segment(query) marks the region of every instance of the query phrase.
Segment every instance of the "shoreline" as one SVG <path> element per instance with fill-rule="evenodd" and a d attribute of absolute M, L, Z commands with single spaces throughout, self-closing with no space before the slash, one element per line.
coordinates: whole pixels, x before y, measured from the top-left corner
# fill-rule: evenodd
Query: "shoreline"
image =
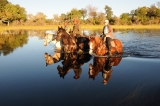
<path fill-rule="evenodd" d="M 26 30 L 31 29 L 43 29 L 41 30 L 45 29 L 43 30 L 48 29 L 57 29 L 58 27 L 58 26 L 62 27 L 61 26 L 63 27 L 63 25 L 51 25 L 53 26 L 0 26 L 0 30 L 2 31 L 3 30 L 15 30 L 22 29 Z M 113 29 L 160 29 L 160 25 L 111 25 Z M 102 29 L 103 27 L 103 25 L 80 25 L 81 27 L 81 29 Z M 72 29 L 72 25 L 68 25 L 70 26 L 68 27 Z"/>

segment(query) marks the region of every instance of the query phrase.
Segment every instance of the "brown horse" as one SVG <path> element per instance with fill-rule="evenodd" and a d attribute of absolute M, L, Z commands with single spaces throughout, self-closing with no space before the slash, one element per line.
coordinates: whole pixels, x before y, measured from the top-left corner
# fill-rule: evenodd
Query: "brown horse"
<path fill-rule="evenodd" d="M 57 39 L 62 39 L 63 51 L 68 53 L 69 52 L 75 52 L 77 50 L 77 46 L 75 37 L 73 35 L 69 35 L 64 28 L 60 27 L 58 27 L 57 35 Z"/>
<path fill-rule="evenodd" d="M 89 43 L 90 49 L 89 53 L 91 54 L 94 53 L 99 56 L 104 56 L 109 52 L 106 46 L 106 44 L 107 43 L 103 42 L 102 38 L 98 36 L 93 36 L 95 37 L 89 37 L 89 41 L 90 39 Z M 116 53 L 118 54 L 122 54 L 123 50 L 123 46 L 120 40 L 116 39 L 113 39 L 111 42 L 111 47 L 112 45 L 111 51 L 112 55 Z"/>
<path fill-rule="evenodd" d="M 117 66 L 120 62 L 122 58 L 120 57 L 116 58 L 118 57 L 105 58 L 107 57 L 94 57 L 93 62 L 93 66 L 90 62 L 89 66 L 89 70 L 88 75 L 89 73 L 89 78 L 92 78 L 94 80 L 96 76 L 97 76 L 99 72 L 102 72 L 103 82 L 104 84 L 108 84 L 106 83 L 110 80 L 112 71 L 113 71 L 112 68 L 112 66 Z"/>

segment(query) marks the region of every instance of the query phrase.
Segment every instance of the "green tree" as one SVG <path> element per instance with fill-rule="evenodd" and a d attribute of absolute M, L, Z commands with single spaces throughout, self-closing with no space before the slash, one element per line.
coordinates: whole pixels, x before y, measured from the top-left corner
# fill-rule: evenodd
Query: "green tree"
<path fill-rule="evenodd" d="M 120 16 L 121 21 L 120 21 L 122 25 L 126 25 L 127 23 L 127 25 L 130 24 L 131 24 L 131 19 L 129 15 L 129 13 L 124 13 L 121 15 Z"/>
<path fill-rule="evenodd" d="M 148 9 L 145 5 L 144 7 L 138 7 L 140 8 L 136 9 L 136 11 L 135 15 L 136 13 L 136 18 L 140 20 L 139 21 L 143 24 L 147 24 L 149 20 L 148 21 L 147 14 Z"/>
<path fill-rule="evenodd" d="M 106 18 L 109 20 L 111 20 L 113 15 L 112 8 L 106 5 L 104 9 L 105 9 L 106 14 Z"/>
<path fill-rule="evenodd" d="M 4 8 L 7 3 L 8 5 L 8 1 L 6 0 L 0 0 L 0 20 L 3 18 L 4 14 Z"/>
<path fill-rule="evenodd" d="M 26 20 L 27 16 L 26 12 L 24 8 L 19 6 L 20 5 L 16 5 L 9 3 L 7 4 L 6 4 L 4 8 L 4 12 L 5 14 L 3 18 L 9 21 L 10 22 L 15 21 L 13 20 L 20 22 L 22 19 L 23 21 Z"/>
<path fill-rule="evenodd" d="M 82 18 L 83 14 L 82 14 L 81 10 L 79 10 L 75 8 L 73 8 L 70 13 L 72 14 L 72 18 L 75 19 L 73 18 L 78 18 L 78 19 Z"/>
<path fill-rule="evenodd" d="M 151 17 L 149 18 L 154 17 L 154 19 L 157 15 L 157 9 L 155 5 L 153 5 L 149 8 L 148 9 L 147 16 Z"/>

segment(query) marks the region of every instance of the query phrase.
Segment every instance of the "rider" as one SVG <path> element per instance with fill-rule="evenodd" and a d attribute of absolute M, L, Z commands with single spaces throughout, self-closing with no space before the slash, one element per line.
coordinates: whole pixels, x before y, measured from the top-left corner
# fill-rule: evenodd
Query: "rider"
<path fill-rule="evenodd" d="M 104 42 L 106 42 L 107 47 L 109 51 L 109 53 L 108 51 L 109 55 L 113 55 L 111 53 L 111 41 L 114 37 L 113 34 L 113 30 L 110 24 L 109 25 L 109 20 L 105 20 L 104 24 L 105 22 L 105 26 L 103 27 L 103 31 L 101 36 L 102 36 Z"/>
<path fill-rule="evenodd" d="M 65 29 L 68 34 L 69 32 L 68 22 L 66 20 L 64 23 L 64 29 Z"/>
<path fill-rule="evenodd" d="M 77 37 L 82 35 L 81 30 L 78 19 L 75 18 L 73 21 L 74 25 L 73 26 L 73 34 L 76 38 Z"/>

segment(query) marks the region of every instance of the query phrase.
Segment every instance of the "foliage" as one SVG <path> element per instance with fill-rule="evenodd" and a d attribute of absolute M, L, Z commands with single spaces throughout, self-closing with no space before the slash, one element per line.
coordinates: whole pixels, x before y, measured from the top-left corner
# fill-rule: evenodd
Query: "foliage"
<path fill-rule="evenodd" d="M 24 25 L 37 26 L 48 25 L 63 25 L 64 20 L 65 21 L 68 21 L 70 25 L 73 25 L 73 19 L 76 18 L 79 20 L 80 24 L 97 25 L 104 25 L 104 20 L 107 19 L 109 20 L 111 25 L 143 25 L 160 24 L 160 2 L 157 2 L 157 6 L 154 4 L 149 7 L 143 6 L 144 7 L 139 7 L 136 9 L 130 11 L 130 13 L 122 13 L 119 17 L 114 15 L 111 7 L 107 5 L 104 5 L 104 7 L 105 13 L 101 12 L 97 12 L 98 8 L 91 5 L 89 5 L 84 8 L 80 9 L 74 8 L 70 11 L 66 13 L 62 13 L 60 16 L 57 14 L 53 14 L 53 18 L 51 19 L 47 19 L 45 14 L 41 12 L 37 12 L 37 14 L 35 15 L 26 13 L 25 8 L 18 6 L 20 5 L 15 5 L 11 3 L 6 0 L 1 0 L 0 5 L 0 24 L 1 26 L 8 25 L 7 21 L 8 22 L 10 22 L 12 26 L 17 25 Z"/>

